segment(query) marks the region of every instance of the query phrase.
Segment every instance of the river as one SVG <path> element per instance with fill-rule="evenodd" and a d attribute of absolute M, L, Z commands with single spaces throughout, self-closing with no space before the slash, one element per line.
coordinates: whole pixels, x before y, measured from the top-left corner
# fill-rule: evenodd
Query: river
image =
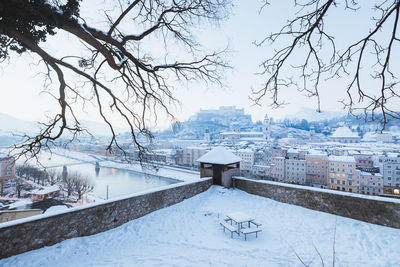
<path fill-rule="evenodd" d="M 86 163 L 67 166 L 67 171 L 70 172 L 76 171 L 88 177 L 94 185 L 94 190 L 90 193 L 97 197 L 105 199 L 107 198 L 107 186 L 108 188 L 108 198 L 112 198 L 126 195 L 134 193 L 175 183 L 181 182 L 177 180 L 164 177 L 160 177 L 143 173 L 114 168 L 102 167 L 96 170 L 95 164 Z M 58 167 L 57 170 L 61 172 L 63 167 Z"/>

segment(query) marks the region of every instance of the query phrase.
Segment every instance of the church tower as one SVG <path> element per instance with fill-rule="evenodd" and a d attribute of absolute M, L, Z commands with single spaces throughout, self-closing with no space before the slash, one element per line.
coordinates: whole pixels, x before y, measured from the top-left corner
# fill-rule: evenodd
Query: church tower
<path fill-rule="evenodd" d="M 263 122 L 263 136 L 265 140 L 269 140 L 271 138 L 270 135 L 270 120 L 269 120 L 267 115 L 266 114 Z"/>

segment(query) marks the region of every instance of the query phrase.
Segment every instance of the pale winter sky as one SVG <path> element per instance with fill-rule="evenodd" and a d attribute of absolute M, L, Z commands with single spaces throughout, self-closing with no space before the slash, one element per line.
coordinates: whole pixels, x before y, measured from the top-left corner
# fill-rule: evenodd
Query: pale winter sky
<path fill-rule="evenodd" d="M 317 108 L 316 100 L 306 98 L 294 89 L 284 89 L 281 96 L 285 101 L 291 103 L 284 108 L 274 110 L 269 107 L 270 101 L 269 97 L 265 97 L 261 106 L 254 106 L 249 97 L 252 88 L 260 88 L 267 76 L 256 75 L 260 70 L 259 65 L 261 61 L 271 55 L 273 48 L 267 44 L 261 47 L 256 47 L 252 42 L 262 40 L 267 34 L 278 30 L 294 11 L 292 1 L 271 1 L 271 6 L 266 6 L 260 14 L 261 1 L 253 1 L 239 0 L 234 2 L 235 6 L 229 19 L 222 22 L 220 26 L 211 25 L 207 28 L 198 28 L 199 39 L 209 48 L 221 49 L 228 46 L 232 52 L 229 57 L 234 70 L 228 70 L 222 88 L 217 85 L 192 84 L 187 88 L 177 86 L 175 93 L 181 104 L 173 111 L 178 120 L 185 120 L 190 116 L 201 109 L 217 108 L 221 106 L 231 106 L 244 107 L 246 112 L 252 115 L 254 121 L 261 120 L 267 113 L 270 117 L 281 118 L 294 113 L 302 107 Z M 37 62 L 36 58 L 24 54 L 0 65 L 0 84 L 1 88 L 0 107 L 0 112 L 12 115 L 18 118 L 26 120 L 40 120 L 47 114 L 51 114 L 57 106 L 57 102 L 47 94 L 41 92 L 43 88 L 43 77 L 37 74 L 37 70 L 33 64 Z M 328 28 L 334 32 L 345 31 L 341 36 L 345 39 L 354 38 L 368 31 L 367 25 L 371 25 L 370 19 L 372 15 L 371 10 L 362 9 L 357 13 L 348 11 L 343 14 L 338 13 L 330 20 Z M 337 81 L 328 81 L 324 83 L 321 97 L 323 110 L 341 110 L 341 105 L 337 102 L 345 96 L 346 83 Z M 55 46 L 59 49 L 73 49 L 70 36 L 58 34 L 57 37 L 42 45 L 46 47 Z M 77 112 L 87 120 L 102 121 L 92 109 L 87 107 L 84 112 Z M 92 12 L 99 6 L 93 1 L 84 1 L 83 12 Z M 170 124 L 170 120 L 160 119 L 159 126 L 164 127 Z M 341 40 L 337 40 L 339 45 Z"/>

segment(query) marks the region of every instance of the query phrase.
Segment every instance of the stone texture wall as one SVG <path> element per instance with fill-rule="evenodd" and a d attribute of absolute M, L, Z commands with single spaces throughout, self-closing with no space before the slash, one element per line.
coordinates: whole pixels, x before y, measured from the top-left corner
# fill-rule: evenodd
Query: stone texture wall
<path fill-rule="evenodd" d="M 249 193 L 269 198 L 281 202 L 300 206 L 311 209 L 346 217 L 367 222 L 391 227 L 400 229 L 400 203 L 395 201 L 385 201 L 354 196 L 350 193 L 346 194 L 335 194 L 335 191 L 313 190 L 304 188 L 286 186 L 283 184 L 270 182 L 256 181 L 237 177 L 233 178 L 234 187 Z"/>
<path fill-rule="evenodd" d="M 18 254 L 35 249 L 55 244 L 67 239 L 75 237 L 91 235 L 117 227 L 129 221 L 143 216 L 154 211 L 173 205 L 207 190 L 212 184 L 212 179 L 205 178 L 193 183 L 174 184 L 167 188 L 156 191 L 109 202 L 81 209 L 73 210 L 69 212 L 49 217 L 35 219 L 18 224 L 8 226 L 0 227 L 0 258 L 3 258 Z"/>
<path fill-rule="evenodd" d="M 230 188 L 232 185 L 232 177 L 235 176 L 240 175 L 240 168 L 235 168 L 228 170 L 222 173 L 222 177 L 221 178 L 223 187 Z"/>

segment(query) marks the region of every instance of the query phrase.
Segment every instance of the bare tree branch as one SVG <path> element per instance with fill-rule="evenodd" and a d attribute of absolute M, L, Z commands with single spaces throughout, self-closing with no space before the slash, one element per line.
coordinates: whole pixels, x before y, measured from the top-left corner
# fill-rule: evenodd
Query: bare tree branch
<path fill-rule="evenodd" d="M 351 0 L 295 0 L 294 4 L 297 9 L 296 17 L 288 21 L 279 32 L 273 33 L 255 44 L 261 46 L 267 43 L 274 44 L 281 40 L 291 40 L 289 44 L 280 48 L 274 52 L 273 56 L 262 62 L 260 75 L 265 75 L 267 79 L 263 87 L 257 90 L 253 90 L 252 99 L 257 105 L 267 94 L 272 100 L 272 106 L 276 108 L 285 103 L 280 100 L 280 92 L 283 87 L 293 87 L 301 92 L 305 92 L 307 97 L 315 97 L 317 101 L 317 111 L 321 110 L 320 90 L 323 85 L 321 81 L 334 78 L 352 77 L 347 89 L 347 98 L 340 101 L 349 112 L 356 116 L 361 110 L 366 120 L 379 118 L 383 129 L 390 119 L 400 119 L 400 111 L 396 103 L 399 99 L 400 90 L 398 76 L 398 70 L 391 68 L 394 55 L 398 54 L 399 44 L 398 28 L 400 4 L 400 0 L 384 1 L 377 1 L 373 8 L 379 15 L 373 19 L 374 25 L 362 38 L 352 44 L 347 41 L 344 49 L 340 50 L 337 45 L 337 38 L 326 30 L 325 21 L 335 9 L 342 7 L 344 11 L 359 12 L 362 6 L 368 8 L 368 3 Z M 301 71 L 298 77 L 286 77 L 285 71 L 290 68 Z M 381 84 L 370 93 L 370 84 L 368 76 Z M 300 65 L 292 66 L 292 61 L 298 56 L 302 57 Z M 366 66 L 370 61 L 370 54 L 375 56 L 372 67 Z M 388 41 L 381 37 L 382 33 L 387 35 Z M 269 3 L 264 1 L 264 8 Z M 347 40 L 341 40 L 344 44 Z"/>
<path fill-rule="evenodd" d="M 0 16 L 7 19 L 0 21 L 0 59 L 8 58 L 10 49 L 22 54 L 27 50 L 39 56 L 46 69 L 45 77 L 46 90 L 58 100 L 60 111 L 46 123 L 42 124 L 41 132 L 35 137 L 25 136 L 24 142 L 14 147 L 23 154 L 36 157 L 43 148 L 50 148 L 66 131 L 72 134 L 72 140 L 85 131 L 75 113 L 76 105 L 79 101 L 93 103 L 97 106 L 98 114 L 109 127 L 112 136 L 106 150 L 111 151 L 115 148 L 122 151 L 126 155 L 123 146 L 119 143 L 110 112 L 118 114 L 128 127 L 133 143 L 138 150 L 140 159 L 147 149 L 140 139 L 153 137 L 149 129 L 148 121 L 151 116 L 157 119 L 157 114 L 163 112 L 171 118 L 175 118 L 169 109 L 171 103 L 177 103 L 173 93 L 175 80 L 184 81 L 201 80 L 207 82 L 220 83 L 223 69 L 229 67 L 224 59 L 225 51 L 215 52 L 207 52 L 196 41 L 192 32 L 193 26 L 203 20 L 216 22 L 225 18 L 229 10 L 231 0 L 184 0 L 172 1 L 154 0 L 118 1 L 119 13 L 104 11 L 108 25 L 104 28 L 97 28 L 88 24 L 85 19 L 79 16 L 79 0 L 72 0 L 63 6 L 57 1 L 38 1 L 34 3 L 15 2 L 11 1 L 0 4 Z M 70 54 L 59 56 L 39 44 L 46 40 L 46 35 L 56 35 L 56 30 L 72 35 L 84 46 L 83 54 Z M 161 55 L 152 58 L 147 55 L 148 50 L 141 48 L 142 43 L 150 39 L 161 40 L 165 44 L 179 42 L 183 48 L 177 56 L 170 56 L 168 50 L 156 52 Z M 51 86 L 54 77 L 58 82 L 58 94 L 53 93 Z M 79 77 L 77 81 L 70 78 L 71 74 Z M 18 18 L 16 26 L 14 17 Z M 72 125 L 68 119 L 73 118 Z"/>

